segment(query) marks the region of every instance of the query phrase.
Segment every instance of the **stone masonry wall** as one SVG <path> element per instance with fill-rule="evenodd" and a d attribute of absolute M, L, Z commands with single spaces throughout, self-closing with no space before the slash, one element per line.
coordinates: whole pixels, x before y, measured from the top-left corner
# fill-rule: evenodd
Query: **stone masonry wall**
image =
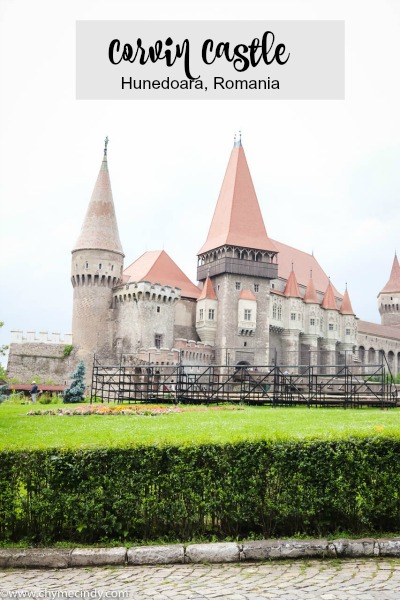
<path fill-rule="evenodd" d="M 34 342 L 28 342 L 26 343 L 11 343 L 9 351 L 9 355 L 7 369 L 7 375 L 10 380 L 17 380 L 19 383 L 30 384 L 33 379 L 40 378 L 42 383 L 49 381 L 55 385 L 64 385 L 69 384 L 71 375 L 74 371 L 77 365 L 77 359 L 74 349 L 68 357 L 64 356 L 65 344 L 46 343 Z"/>

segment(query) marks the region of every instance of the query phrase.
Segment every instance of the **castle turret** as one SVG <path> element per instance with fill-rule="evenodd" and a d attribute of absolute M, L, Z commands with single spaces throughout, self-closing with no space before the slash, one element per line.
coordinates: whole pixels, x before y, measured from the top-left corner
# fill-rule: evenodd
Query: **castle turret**
<path fill-rule="evenodd" d="M 396 253 L 395 255 L 389 280 L 381 291 L 378 296 L 378 305 L 381 318 L 381 324 L 391 326 L 400 327 L 400 266 Z"/>
<path fill-rule="evenodd" d="M 218 314 L 218 300 L 210 278 L 207 277 L 202 291 L 197 301 L 196 316 L 196 330 L 202 342 L 213 346 L 215 342 L 215 338 Z"/>
<path fill-rule="evenodd" d="M 114 330 L 112 303 L 112 288 L 121 282 L 122 276 L 124 255 L 118 231 L 107 161 L 107 148 L 108 138 L 106 138 L 103 160 L 80 233 L 72 251 L 71 281 L 74 289 L 73 304 L 73 342 L 78 350 L 78 356 L 90 366 L 94 353 L 111 353 L 113 344 Z"/>
<path fill-rule="evenodd" d="M 269 326 L 268 322 L 270 281 L 277 277 L 277 249 L 267 234 L 242 145 L 240 140 L 234 144 L 207 238 L 198 255 L 197 279 L 204 282 L 209 275 L 218 298 L 218 318 L 214 344 L 224 350 L 217 360 L 224 362 L 229 354 L 230 361 L 268 364 Z M 257 322 L 251 321 L 252 327 L 238 327 L 238 310 L 240 295 L 243 290 L 249 290 L 254 296 L 254 308 L 247 308 L 246 317 L 250 314 L 251 318 L 257 315 Z"/>

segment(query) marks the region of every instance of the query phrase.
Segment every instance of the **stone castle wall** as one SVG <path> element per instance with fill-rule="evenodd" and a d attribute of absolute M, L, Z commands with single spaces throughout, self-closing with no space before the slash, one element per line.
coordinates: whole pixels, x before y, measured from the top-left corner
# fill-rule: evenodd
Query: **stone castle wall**
<path fill-rule="evenodd" d="M 64 355 L 65 349 L 69 344 L 51 341 L 44 342 L 39 339 L 34 339 L 34 341 L 27 341 L 26 337 L 20 332 L 11 332 L 15 335 L 11 337 L 13 340 L 10 345 L 7 369 L 7 377 L 11 380 L 29 384 L 34 379 L 40 379 L 43 383 L 50 382 L 55 385 L 65 385 L 69 384 L 71 375 L 74 371 L 78 362 L 75 350 L 72 350 L 68 357 Z M 48 333 L 41 332 L 42 340 Z M 71 337 L 63 337 L 71 342 Z M 31 339 L 34 332 L 29 332 Z"/>

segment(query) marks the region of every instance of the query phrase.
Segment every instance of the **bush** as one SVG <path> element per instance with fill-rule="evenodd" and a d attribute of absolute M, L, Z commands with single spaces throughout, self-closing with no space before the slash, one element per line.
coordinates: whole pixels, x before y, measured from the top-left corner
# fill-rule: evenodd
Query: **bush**
<path fill-rule="evenodd" d="M 24 539 L 37 544 L 47 544 L 64 541 L 86 544 L 109 540 L 132 541 L 188 541 L 196 537 L 206 539 L 241 539 L 257 535 L 266 537 L 302 535 L 307 536 L 324 536 L 344 530 L 353 535 L 400 530 L 400 439 L 377 435 L 369 438 L 352 438 L 336 440 L 286 440 L 251 442 L 224 445 L 131 447 L 72 451 L 53 450 L 37 451 L 5 451 L 0 454 L 0 539 L 15 542 Z"/>
<path fill-rule="evenodd" d="M 83 361 L 81 361 L 73 375 L 71 375 L 72 381 L 70 387 L 65 390 L 63 398 L 63 403 L 78 403 L 84 401 L 85 385 L 84 381 L 85 371 L 85 367 Z"/>

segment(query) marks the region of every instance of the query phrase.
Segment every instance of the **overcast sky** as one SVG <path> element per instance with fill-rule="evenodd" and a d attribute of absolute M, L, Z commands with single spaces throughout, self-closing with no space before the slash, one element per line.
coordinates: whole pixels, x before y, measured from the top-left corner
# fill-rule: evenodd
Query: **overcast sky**
<path fill-rule="evenodd" d="M 9 343 L 9 330 L 71 332 L 72 288 L 70 281 L 71 250 L 78 235 L 101 163 L 105 135 L 109 135 L 108 158 L 115 205 L 126 267 L 145 251 L 164 248 L 194 282 L 196 271 L 196 254 L 205 241 L 236 131 L 242 130 L 242 140 L 269 236 L 315 255 L 339 291 L 343 292 L 346 283 L 358 318 L 379 322 L 376 297 L 388 279 L 395 251 L 399 251 L 400 211 L 400 4 L 398 0 L 297 1 L 179 1 L 0 0 L 0 122 L 1 280 L 0 321 L 5 321 L 0 343 Z M 76 101 L 75 96 L 75 21 L 82 19 L 113 20 L 157 19 L 222 20 L 345 19 L 346 36 L 346 98 L 342 101 Z"/>

